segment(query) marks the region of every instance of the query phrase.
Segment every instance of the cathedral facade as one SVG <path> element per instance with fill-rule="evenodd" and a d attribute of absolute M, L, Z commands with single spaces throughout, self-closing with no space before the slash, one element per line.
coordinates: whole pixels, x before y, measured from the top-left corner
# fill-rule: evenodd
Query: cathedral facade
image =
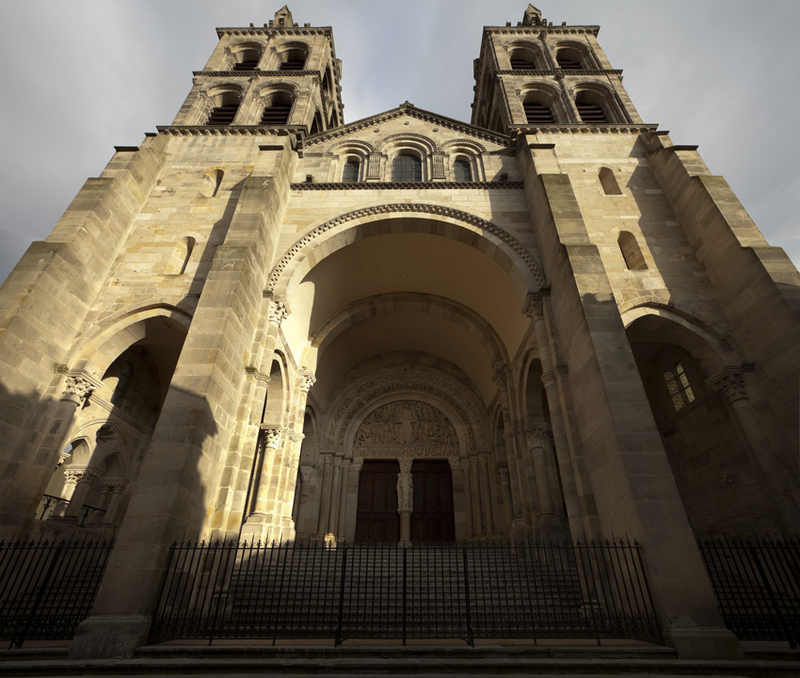
<path fill-rule="evenodd" d="M 800 372 L 800 275 L 781 249 L 769 246 L 722 178 L 711 174 L 693 146 L 676 145 L 657 126 L 642 121 L 597 40 L 597 26 L 552 26 L 530 5 L 519 24 L 485 28 L 475 66 L 475 95 L 469 124 L 405 105 L 346 125 L 332 29 L 298 24 L 285 7 L 264 27 L 219 28 L 219 42 L 172 123 L 147 136 L 139 147 L 120 147 L 99 177 L 89 179 L 47 239 L 32 245 L 0 290 L 0 440 L 0 528 L 5 538 L 22 534 L 44 539 L 115 535 L 115 546 L 92 614 L 81 626 L 73 646 L 76 656 L 122 656 L 145 641 L 171 543 L 187 537 L 255 542 L 399 543 L 602 540 L 625 534 L 640 541 L 664 640 L 685 656 L 736 656 L 737 640 L 723 625 L 696 540 L 729 535 L 790 535 L 800 527 L 798 376 Z"/>

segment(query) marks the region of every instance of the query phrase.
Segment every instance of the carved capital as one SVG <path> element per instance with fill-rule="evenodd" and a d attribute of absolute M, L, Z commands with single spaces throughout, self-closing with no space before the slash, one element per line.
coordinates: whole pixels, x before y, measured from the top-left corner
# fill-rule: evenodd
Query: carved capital
<path fill-rule="evenodd" d="M 509 479 L 509 470 L 507 466 L 501 466 L 496 469 L 499 475 L 502 483 L 507 483 Z"/>
<path fill-rule="evenodd" d="M 459 471 L 463 469 L 463 464 L 462 460 L 456 457 L 450 457 L 446 460 L 450 463 L 451 471 Z"/>
<path fill-rule="evenodd" d="M 96 383 L 83 375 L 67 375 L 62 392 L 62 396 L 61 400 L 71 402 L 80 407 L 97 387 Z"/>
<path fill-rule="evenodd" d="M 261 444 L 266 448 L 273 449 L 273 450 L 278 448 L 282 431 L 281 427 L 261 427 L 259 436 Z"/>
<path fill-rule="evenodd" d="M 102 473 L 99 469 L 93 468 L 85 468 L 87 469 L 65 471 L 65 477 L 68 483 L 82 484 L 91 485 L 97 478 L 101 477 Z"/>
<path fill-rule="evenodd" d="M 746 384 L 744 378 L 744 371 L 750 371 L 737 367 L 726 367 L 721 372 L 707 380 L 707 384 L 716 390 L 724 394 L 728 401 L 733 403 L 747 398 Z"/>
<path fill-rule="evenodd" d="M 542 295 L 538 294 L 528 294 L 524 303 L 522 311 L 525 315 L 535 321 L 539 320 L 543 320 L 543 302 Z"/>
<path fill-rule="evenodd" d="M 104 495 L 110 495 L 121 494 L 127 487 L 130 481 L 126 480 L 122 480 L 118 481 L 105 481 L 100 484 L 100 493 Z"/>
<path fill-rule="evenodd" d="M 363 458 L 352 458 L 350 466 L 350 470 L 353 471 L 360 472 L 363 466 L 364 460 Z"/>
<path fill-rule="evenodd" d="M 498 387 L 499 389 L 503 390 L 507 389 L 508 383 L 508 371 L 507 367 L 503 362 L 497 365 L 492 377 L 493 381 Z"/>
<path fill-rule="evenodd" d="M 277 325 L 279 328 L 283 320 L 290 314 L 284 301 L 280 300 L 273 300 L 270 306 L 268 319 L 270 323 Z"/>
<path fill-rule="evenodd" d="M 338 468 L 341 469 L 343 464 L 343 458 L 341 457 L 336 456 L 335 458 L 334 456 L 333 462 L 334 468 Z"/>
<path fill-rule="evenodd" d="M 323 457 L 322 461 L 323 461 L 324 466 L 331 466 L 333 462 L 333 455 L 331 454 L 325 454 L 321 455 Z"/>
<path fill-rule="evenodd" d="M 528 445 L 532 448 L 539 448 L 543 447 L 548 430 L 547 424 L 531 424 L 526 427 L 525 432 Z"/>
<path fill-rule="evenodd" d="M 316 477 L 317 471 L 317 467 L 310 465 L 303 465 L 299 468 L 301 478 L 303 482 L 310 482 Z"/>
<path fill-rule="evenodd" d="M 297 374 L 297 384 L 301 391 L 307 394 L 315 382 L 316 379 L 312 373 L 304 368 L 303 370 Z"/>

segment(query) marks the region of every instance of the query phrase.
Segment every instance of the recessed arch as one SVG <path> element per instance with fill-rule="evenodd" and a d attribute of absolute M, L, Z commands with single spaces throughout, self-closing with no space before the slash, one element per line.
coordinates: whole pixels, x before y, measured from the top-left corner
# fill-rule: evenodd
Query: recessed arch
<path fill-rule="evenodd" d="M 85 369 L 99 378 L 115 359 L 134 344 L 149 336 L 156 336 L 160 332 L 174 330 L 185 336 L 191 323 L 191 314 L 174 306 L 163 304 L 159 304 L 122 313 L 115 318 L 104 323 L 97 329 L 76 342 L 71 355 L 67 362 L 74 369 Z"/>
<path fill-rule="evenodd" d="M 648 304 L 633 307 L 621 312 L 621 317 L 630 341 L 672 343 L 682 347 L 696 357 L 701 363 L 708 374 L 712 375 L 717 373 L 727 366 L 740 364 L 743 360 L 727 343 L 723 337 L 715 336 L 715 332 L 689 315 L 673 309 Z"/>
<path fill-rule="evenodd" d="M 351 424 L 361 411 L 366 415 L 374 409 L 364 409 L 389 393 L 404 397 L 423 392 L 445 404 L 452 414 L 451 421 L 457 421 L 466 434 L 467 451 L 487 448 L 488 425 L 485 416 L 485 409 L 475 394 L 457 380 L 436 369 L 420 366 L 411 369 L 392 367 L 374 371 L 351 384 L 346 391 L 340 394 L 329 409 L 331 413 L 326 433 L 328 444 L 340 451 L 344 450 L 345 439 L 349 430 L 355 433 L 358 427 Z M 388 399 L 396 399 L 391 394 Z"/>
<path fill-rule="evenodd" d="M 289 297 L 306 273 L 322 258 L 360 239 L 393 233 L 425 233 L 455 239 L 486 254 L 507 271 L 523 297 L 529 292 L 536 293 L 547 284 L 538 264 L 525 246 L 504 229 L 484 219 L 450 207 L 426 204 L 403 203 L 368 207 L 346 213 L 316 226 L 294 244 L 273 267 L 268 285 L 276 297 Z M 426 218 L 413 218 L 415 214 Z"/>
<path fill-rule="evenodd" d="M 500 338 L 488 322 L 473 310 L 455 301 L 432 294 L 399 292 L 377 295 L 356 301 L 344 308 L 311 333 L 310 345 L 324 353 L 324 348 L 349 327 L 366 318 L 387 313 L 404 312 L 419 312 L 443 317 L 459 325 L 475 336 L 485 346 L 489 360 L 508 362 L 507 352 Z"/>

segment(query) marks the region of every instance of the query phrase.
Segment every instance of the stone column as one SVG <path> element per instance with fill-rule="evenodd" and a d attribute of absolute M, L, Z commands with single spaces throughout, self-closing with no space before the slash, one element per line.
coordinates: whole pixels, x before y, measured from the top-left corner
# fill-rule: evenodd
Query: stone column
<path fill-rule="evenodd" d="M 557 460 L 559 466 L 562 486 L 572 540 L 584 539 L 584 528 L 576 482 L 579 472 L 566 434 L 561 405 L 561 399 L 555 373 L 554 362 L 551 353 L 551 344 L 544 315 L 544 304 L 542 295 L 530 295 L 526 301 L 524 312 L 533 320 L 536 339 L 543 371 L 542 382 L 546 392 Z"/>
<path fill-rule="evenodd" d="M 336 547 L 336 537 L 338 526 L 340 504 L 341 502 L 341 481 L 343 461 L 342 457 L 336 456 L 333 459 L 333 474 L 331 486 L 331 494 L 329 520 L 325 540 L 326 544 Z"/>
<path fill-rule="evenodd" d="M 501 466 L 497 468 L 500 479 L 500 484 L 504 507 L 504 511 L 506 522 L 506 526 L 510 529 L 513 519 L 513 512 L 511 492 L 509 478 L 509 470 L 507 466 Z"/>
<path fill-rule="evenodd" d="M 71 497 L 69 504 L 64 512 L 64 518 L 68 520 L 80 521 L 81 517 L 81 510 L 87 495 L 91 487 L 95 480 L 101 477 L 102 473 L 99 469 L 93 468 L 87 468 L 81 471 L 72 471 L 67 473 L 75 474 L 76 485 Z"/>
<path fill-rule="evenodd" d="M 398 512 L 401 518 L 401 532 L 399 545 L 406 546 L 411 544 L 410 525 L 410 518 L 413 511 L 413 481 L 411 473 L 411 467 L 413 463 L 413 459 L 399 459 L 400 471 L 397 482 L 398 508 Z"/>
<path fill-rule="evenodd" d="M 473 520 L 474 532 L 476 537 L 485 537 L 485 532 L 483 520 L 478 464 L 478 458 L 474 456 L 469 458 L 471 487 L 471 503 L 473 510 Z"/>
<path fill-rule="evenodd" d="M 503 422 L 505 431 L 503 436 L 506 446 L 506 456 L 508 464 L 513 516 L 511 523 L 512 540 L 526 539 L 527 535 L 523 507 L 521 479 L 514 442 L 513 428 L 510 419 L 510 408 L 508 402 L 507 379 L 507 371 L 505 365 L 501 365 L 495 371 L 493 379 L 498 386 L 503 412 Z"/>
<path fill-rule="evenodd" d="M 348 481 L 344 489 L 346 493 L 344 505 L 345 507 L 345 525 L 343 534 L 343 538 L 351 543 L 355 540 L 355 536 L 357 515 L 358 493 L 360 473 L 364 462 L 364 458 L 353 458 L 350 463 L 349 471 L 347 475 Z"/>
<path fill-rule="evenodd" d="M 323 465 L 322 482 L 322 489 L 320 503 L 320 511 L 317 529 L 317 538 L 324 541 L 326 534 L 329 521 L 331 502 L 331 493 L 333 453 L 328 453 L 320 453 L 320 457 Z"/>
<path fill-rule="evenodd" d="M 247 516 L 241 531 L 241 539 L 250 543 L 262 542 L 266 540 L 267 522 L 267 504 L 274 457 L 283 432 L 281 428 L 262 426 L 259 431 L 254 472 L 256 476 L 253 481 L 252 491 L 255 497 L 251 504 L 254 510 Z"/>
<path fill-rule="evenodd" d="M 273 506 L 268 505 L 268 512 L 271 508 L 272 519 L 271 524 L 273 530 L 280 533 L 282 539 L 294 539 L 294 526 L 291 516 L 291 506 L 294 495 L 294 489 L 301 450 L 301 444 L 304 437 L 302 431 L 308 393 L 315 382 L 315 377 L 304 368 L 296 375 L 294 403 L 290 413 L 288 426 L 289 430 L 288 441 L 277 455 L 273 473 L 274 479 L 271 487 L 275 490 L 269 495 Z"/>
<path fill-rule="evenodd" d="M 129 480 L 123 480 L 119 481 L 106 481 L 101 484 L 101 493 L 105 498 L 105 511 L 100 522 L 104 524 L 114 524 L 117 514 L 120 500 L 123 493 L 129 484 Z"/>
<path fill-rule="evenodd" d="M 71 501 L 78 483 L 82 476 L 82 471 L 67 470 L 64 474 L 65 476 L 65 484 L 62 490 L 62 497 L 57 501 L 50 518 L 60 518 L 64 517 L 66 511 Z"/>
<path fill-rule="evenodd" d="M 490 487 L 488 473 L 488 453 L 479 453 L 478 459 L 479 469 L 479 482 L 481 493 L 481 499 L 483 506 L 483 513 L 485 528 L 485 533 L 488 538 L 494 538 L 494 526 Z"/>
<path fill-rule="evenodd" d="M 466 519 L 466 539 L 472 540 L 476 534 L 473 519 L 473 513 L 472 504 L 473 500 L 471 487 L 469 463 L 468 458 L 462 457 L 457 460 L 450 461 L 451 467 L 456 466 L 460 472 L 463 479 L 464 512 Z"/>
<path fill-rule="evenodd" d="M 346 520 L 346 514 L 348 495 L 349 471 L 351 464 L 351 459 L 342 459 L 342 475 L 340 491 L 340 498 L 338 512 L 338 521 L 336 534 L 337 536 L 337 543 L 345 540 Z"/>
<path fill-rule="evenodd" d="M 308 539 L 316 529 L 316 522 L 311 514 L 313 507 L 309 501 L 310 492 L 317 475 L 317 468 L 313 466 L 304 465 L 299 467 L 300 479 L 300 494 L 296 525 L 297 535 L 298 539 Z"/>
<path fill-rule="evenodd" d="M 456 457 L 449 457 L 448 460 L 451 469 L 453 484 L 453 496 L 455 527 L 455 534 L 457 542 L 465 542 L 470 535 L 472 528 L 467 499 L 468 487 L 465 478 L 462 461 Z"/>
<path fill-rule="evenodd" d="M 761 429 L 751 403 L 748 397 L 744 373 L 748 370 L 738 367 L 727 367 L 718 374 L 708 379 L 707 383 L 716 390 L 723 393 L 735 415 L 741 431 L 745 438 L 745 448 L 750 462 L 765 496 L 779 516 L 787 530 L 800 523 L 800 512 L 793 496 L 792 490 L 787 483 L 788 479 L 778 463 Z"/>
<path fill-rule="evenodd" d="M 556 503 L 551 490 L 552 484 L 545 456 L 545 438 L 549 428 L 544 424 L 531 424 L 525 429 L 527 441 L 534 465 L 536 485 L 539 497 L 540 510 L 541 514 L 539 523 L 540 531 L 540 537 L 546 542 L 554 540 L 561 540 L 563 536 L 556 510 Z"/>

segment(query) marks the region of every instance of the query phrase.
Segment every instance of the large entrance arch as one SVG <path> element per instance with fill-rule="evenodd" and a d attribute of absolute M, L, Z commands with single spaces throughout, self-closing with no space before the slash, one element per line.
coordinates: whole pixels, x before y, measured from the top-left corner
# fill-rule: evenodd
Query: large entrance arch
<path fill-rule="evenodd" d="M 316 440 L 305 442 L 283 433 L 274 455 L 287 470 L 276 483 L 285 487 L 285 516 L 273 516 L 264 538 L 286 537 L 289 517 L 294 515 L 297 539 L 352 540 L 457 541 L 511 536 L 511 523 L 536 530 L 537 490 L 529 488 L 531 473 L 524 440 L 508 440 L 508 455 L 496 455 L 487 417 L 499 401 L 515 403 L 516 381 L 499 378 L 527 343 L 531 322 L 523 311 L 527 299 L 546 285 L 533 249 L 522 244 L 518 235 L 467 211 L 443 205 L 394 203 L 358 209 L 313 225 L 274 263 L 267 290 L 273 308 L 285 309 L 274 335 L 296 362 L 298 371 L 314 375 L 305 406 L 318 423 Z M 413 430 L 415 435 L 432 435 L 439 424 L 428 415 L 436 410 L 444 417 L 452 444 L 441 441 L 422 450 L 417 439 L 394 439 L 393 445 L 373 441 L 375 413 L 403 402 L 416 404 L 405 412 L 416 412 L 397 432 Z M 518 428 L 516 412 L 509 412 L 511 430 Z M 370 514 L 386 528 L 368 527 Z M 302 414 L 297 412 L 289 420 L 300 421 Z"/>

